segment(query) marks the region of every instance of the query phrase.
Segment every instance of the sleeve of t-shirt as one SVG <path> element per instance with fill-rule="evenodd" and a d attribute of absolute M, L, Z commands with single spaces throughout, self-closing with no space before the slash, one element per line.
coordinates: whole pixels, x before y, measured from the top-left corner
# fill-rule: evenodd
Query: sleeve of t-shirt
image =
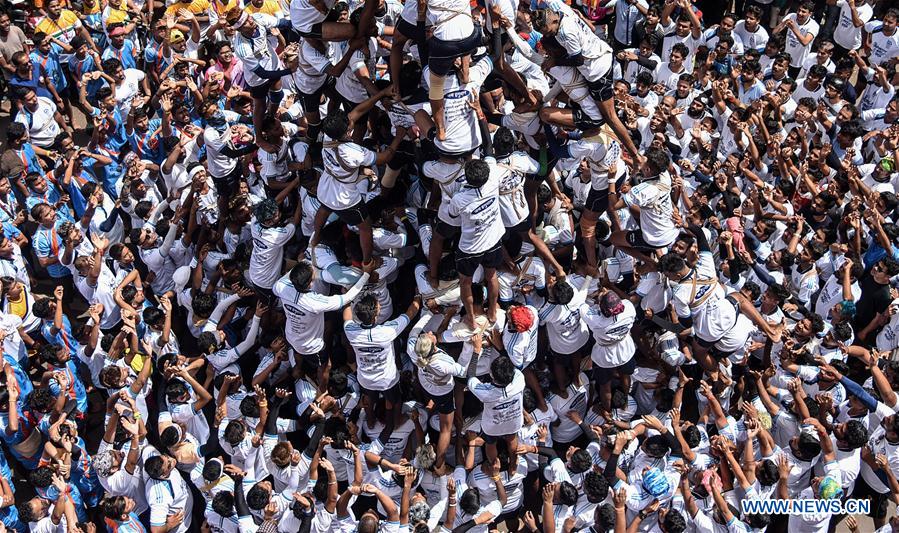
<path fill-rule="evenodd" d="M 150 503 L 150 523 L 151 527 L 158 526 L 165 526 L 168 514 L 169 507 L 168 504 L 162 503 Z"/>
<path fill-rule="evenodd" d="M 397 318 L 384 324 L 386 326 L 390 327 L 393 331 L 394 337 L 399 336 L 402 331 L 407 327 L 409 323 L 409 319 L 407 315 L 403 314 Z"/>

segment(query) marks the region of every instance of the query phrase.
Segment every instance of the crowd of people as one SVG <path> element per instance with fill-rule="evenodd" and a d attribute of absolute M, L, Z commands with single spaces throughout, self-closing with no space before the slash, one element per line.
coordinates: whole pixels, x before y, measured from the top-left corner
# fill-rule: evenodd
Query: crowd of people
<path fill-rule="evenodd" d="M 0 12 L 0 66 L 10 113 L 0 164 L 0 531 L 33 532 L 431 532 L 622 533 L 899 531 L 899 379 L 899 29 L 899 11 L 887 0 L 701 2 L 628 0 L 352 0 L 33 0 L 24 11 Z M 867 500 L 869 517 L 818 512 L 783 515 L 748 511 L 746 500 Z"/>

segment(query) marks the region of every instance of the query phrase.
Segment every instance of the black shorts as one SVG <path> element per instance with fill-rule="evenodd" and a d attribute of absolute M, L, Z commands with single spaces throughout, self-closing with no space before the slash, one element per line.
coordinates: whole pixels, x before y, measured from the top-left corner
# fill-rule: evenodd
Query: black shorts
<path fill-rule="evenodd" d="M 614 95 L 613 88 L 612 70 L 611 67 L 606 74 L 597 80 L 587 82 L 587 86 L 590 94 L 598 103 L 612 99 Z"/>
<path fill-rule="evenodd" d="M 416 25 L 414 25 L 401 17 L 394 30 L 397 31 L 408 39 L 417 42 L 425 40 L 425 32 Z"/>
<path fill-rule="evenodd" d="M 449 393 L 438 396 L 429 393 L 427 393 L 434 403 L 434 407 L 439 414 L 444 415 L 451 414 L 455 411 L 454 398 L 454 392 L 450 391 Z"/>
<path fill-rule="evenodd" d="M 634 373 L 636 366 L 636 357 L 632 357 L 629 361 L 617 367 L 609 368 L 605 368 L 594 365 L 593 372 L 594 379 L 598 385 L 602 385 L 611 382 L 616 373 L 629 376 Z"/>
<path fill-rule="evenodd" d="M 589 194 L 585 202 L 585 208 L 599 214 L 606 212 L 609 206 L 609 193 L 608 189 L 602 190 L 596 190 L 591 187 Z"/>
<path fill-rule="evenodd" d="M 319 352 L 311 354 L 301 354 L 301 357 L 307 360 L 315 366 L 318 367 L 323 367 L 328 364 L 329 360 L 329 356 L 327 350 L 324 349 Z"/>
<path fill-rule="evenodd" d="M 459 251 L 456 257 L 456 263 L 457 271 L 461 274 L 469 277 L 473 276 L 478 266 L 495 269 L 502 265 L 503 260 L 502 245 L 498 244 L 487 251 L 474 254 L 469 254 Z"/>
<path fill-rule="evenodd" d="M 469 54 L 475 51 L 481 44 L 483 38 L 480 26 L 475 26 L 469 36 L 461 39 L 448 41 L 443 40 L 433 37 L 427 40 L 430 53 L 428 62 L 431 72 L 439 76 L 444 76 L 448 75 L 453 66 L 455 59 Z"/>
<path fill-rule="evenodd" d="M 378 391 L 367 389 L 360 385 L 360 389 L 365 396 L 368 397 L 372 405 L 374 405 L 380 397 L 384 397 L 386 401 L 393 405 L 397 405 L 401 399 L 401 394 L 399 382 L 398 383 L 386 390 Z"/>
<path fill-rule="evenodd" d="M 336 216 L 343 222 L 348 225 L 357 226 L 368 219 L 368 211 L 365 202 L 361 201 L 354 205 L 345 209 L 333 211 Z"/>
<path fill-rule="evenodd" d="M 597 119 L 592 118 L 585 113 L 580 106 L 579 106 L 574 102 L 570 103 L 572 110 L 574 123 L 577 128 L 583 131 L 599 128 L 605 123 L 605 120 L 601 118 Z"/>
<path fill-rule="evenodd" d="M 309 94 L 304 93 L 300 95 L 303 108 L 305 113 L 319 112 L 322 96 L 327 85 L 327 83 L 323 83 L 317 90 Z"/>
<path fill-rule="evenodd" d="M 274 80 L 266 80 L 261 84 L 257 86 L 249 86 L 249 91 L 251 95 L 254 99 L 266 99 L 271 88 L 280 80 L 276 79 Z"/>
<path fill-rule="evenodd" d="M 267 305 L 271 303 L 274 298 L 272 288 L 265 288 L 253 283 L 253 288 L 256 293 L 257 299 L 261 302 Z"/>
<path fill-rule="evenodd" d="M 506 231 L 503 238 L 503 242 L 507 241 L 513 234 L 518 234 L 527 233 L 531 228 L 530 217 L 526 217 L 526 218 L 514 226 L 506 228 Z"/>
<path fill-rule="evenodd" d="M 218 195 L 228 198 L 237 192 L 241 178 L 243 174 L 242 167 L 239 163 L 231 173 L 222 178 L 212 177 L 212 180 Z"/>
<path fill-rule="evenodd" d="M 666 247 L 671 244 L 655 246 L 657 245 L 652 245 L 646 242 L 644 238 L 641 230 L 631 230 L 626 232 L 626 240 L 629 246 L 639 250 L 652 251 Z"/>
<path fill-rule="evenodd" d="M 435 229 L 437 234 L 438 234 L 445 240 L 453 239 L 460 234 L 461 230 L 461 226 L 455 226 L 448 224 L 444 222 L 438 218 Z"/>
<path fill-rule="evenodd" d="M 323 35 L 322 31 L 323 23 L 316 23 L 311 26 L 310 31 L 305 32 L 303 31 L 296 30 L 299 35 L 303 37 L 311 38 L 316 39 L 321 39 Z"/>

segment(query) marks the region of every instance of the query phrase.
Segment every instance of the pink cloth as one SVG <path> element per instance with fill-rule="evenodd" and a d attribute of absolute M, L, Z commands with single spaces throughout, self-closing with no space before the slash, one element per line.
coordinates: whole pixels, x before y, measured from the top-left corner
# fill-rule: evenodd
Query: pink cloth
<path fill-rule="evenodd" d="M 741 252 L 746 250 L 744 241 L 743 226 L 739 217 L 732 217 L 727 219 L 725 223 L 727 230 L 731 232 L 733 237 L 733 244 L 736 252 Z"/>
<path fill-rule="evenodd" d="M 243 64 L 238 58 L 234 57 L 230 65 L 226 67 L 217 61 L 206 70 L 206 80 L 214 73 L 223 73 L 226 80 L 227 80 L 232 84 L 242 88 L 244 87 L 243 72 Z M 226 83 L 226 89 L 228 86 Z"/>

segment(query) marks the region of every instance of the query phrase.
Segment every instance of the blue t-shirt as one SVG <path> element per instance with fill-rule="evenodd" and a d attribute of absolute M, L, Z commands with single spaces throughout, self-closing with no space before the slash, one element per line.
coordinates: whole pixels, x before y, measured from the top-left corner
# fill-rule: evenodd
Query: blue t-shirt
<path fill-rule="evenodd" d="M 58 233 L 58 228 L 65 220 L 57 214 L 57 219 L 54 227 L 48 229 L 40 224 L 32 238 L 32 245 L 38 258 L 47 258 L 58 257 L 59 251 L 63 249 L 64 245 L 61 238 Z M 64 278 L 72 275 L 70 270 L 65 266 L 59 263 L 55 263 L 47 267 L 48 274 L 53 278 Z"/>
<path fill-rule="evenodd" d="M 51 50 L 45 55 L 36 50 L 31 53 L 30 56 L 35 65 L 39 65 L 41 74 L 51 81 L 58 94 L 68 87 L 66 77 L 60 59 L 61 47 L 55 43 L 51 43 Z"/>

